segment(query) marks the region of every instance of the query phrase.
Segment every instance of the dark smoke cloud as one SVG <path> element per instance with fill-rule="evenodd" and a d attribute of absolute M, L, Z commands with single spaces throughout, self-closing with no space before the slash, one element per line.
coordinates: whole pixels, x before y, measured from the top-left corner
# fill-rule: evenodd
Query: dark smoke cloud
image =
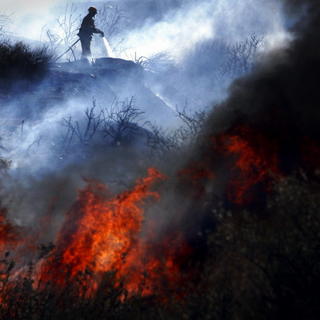
<path fill-rule="evenodd" d="M 287 139 L 288 143 L 305 135 L 319 139 L 319 133 L 318 126 L 320 118 L 320 113 L 317 105 L 320 100 L 320 92 L 318 88 L 318 79 L 320 68 L 320 57 L 319 36 L 320 26 L 319 22 L 320 10 L 315 1 L 285 1 L 286 8 L 290 15 L 304 12 L 303 17 L 293 28 L 296 38 L 288 48 L 272 52 L 264 59 L 253 73 L 234 82 L 230 89 L 228 99 L 219 106 L 212 114 L 207 129 L 210 135 L 225 131 L 237 124 L 247 124 L 265 131 L 280 139 Z"/>
<path fill-rule="evenodd" d="M 232 156 L 224 154 L 213 142 L 227 136 L 239 136 L 266 159 L 266 163 L 272 162 L 268 158 L 272 151 L 276 154 L 281 175 L 285 176 L 292 173 L 303 172 L 307 177 L 316 178 L 319 161 L 315 167 L 305 161 L 306 156 L 313 158 L 318 156 L 308 149 L 310 143 L 320 148 L 320 111 L 319 107 L 320 91 L 318 87 L 320 68 L 320 9 L 315 1 L 284 1 L 285 10 L 292 19 L 298 21 L 292 28 L 295 37 L 289 47 L 275 50 L 264 57 L 251 73 L 237 80 L 231 85 L 228 96 L 224 102 L 214 106 L 206 124 L 200 135 L 198 144 L 190 149 L 189 156 L 179 157 L 178 179 L 170 199 L 168 216 L 176 215 L 183 203 L 184 207 L 177 223 L 172 222 L 169 217 L 166 227 L 171 228 L 184 228 L 192 243 L 199 247 L 203 246 L 206 230 L 216 227 L 212 216 L 212 208 L 217 208 L 221 204 L 227 207 L 238 208 L 242 204 L 237 204 L 230 199 L 230 182 L 250 177 L 237 176 Z M 251 191 L 255 198 L 246 205 L 255 209 L 257 213 L 265 209 L 266 190 L 262 183 L 253 187 Z M 250 176 L 256 168 L 250 168 Z"/>
<path fill-rule="evenodd" d="M 223 103 L 216 105 L 209 118 L 203 131 L 201 141 L 196 148 L 191 151 L 190 168 L 196 163 L 203 169 L 214 172 L 215 179 L 204 182 L 201 187 L 206 190 L 206 201 L 203 197 L 200 204 L 196 199 L 192 212 L 198 212 L 205 201 L 214 202 L 218 198 L 225 200 L 227 183 L 234 177 L 226 162 L 230 160 L 224 157 L 220 158 L 213 146 L 212 142 L 214 138 L 229 135 L 240 135 L 248 144 L 261 151 L 267 158 L 269 149 L 267 145 L 262 145 L 263 141 L 267 141 L 273 145 L 279 159 L 279 166 L 282 174 L 288 174 L 302 170 L 313 177 L 317 170 L 306 162 L 306 156 L 311 160 L 316 157 L 309 145 L 320 146 L 320 111 L 319 107 L 320 97 L 320 91 L 318 87 L 320 68 L 320 9 L 316 1 L 310 1 L 284 1 L 285 9 L 288 15 L 294 18 L 299 17 L 298 21 L 292 28 L 295 38 L 289 47 L 273 51 L 263 59 L 252 73 L 235 81 L 231 86 L 228 97 Z M 239 128 L 246 128 L 246 134 Z M 260 141 L 259 137 L 264 137 Z"/>

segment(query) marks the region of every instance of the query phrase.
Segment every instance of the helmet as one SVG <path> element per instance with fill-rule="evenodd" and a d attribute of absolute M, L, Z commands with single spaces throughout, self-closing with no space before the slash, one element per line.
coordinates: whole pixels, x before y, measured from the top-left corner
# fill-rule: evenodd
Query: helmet
<path fill-rule="evenodd" d="M 97 9 L 95 7 L 91 7 L 88 9 L 89 13 L 94 14 L 95 14 L 97 13 Z"/>

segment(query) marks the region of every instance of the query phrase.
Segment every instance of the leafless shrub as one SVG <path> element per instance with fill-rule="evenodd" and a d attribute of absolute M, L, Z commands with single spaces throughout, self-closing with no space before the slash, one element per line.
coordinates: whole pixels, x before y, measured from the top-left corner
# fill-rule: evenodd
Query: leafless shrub
<path fill-rule="evenodd" d="M 48 41 L 48 45 L 52 53 L 56 53 L 61 45 L 62 44 L 62 40 L 58 35 L 54 33 L 49 29 L 47 31 L 46 29 L 46 34 Z"/>
<path fill-rule="evenodd" d="M 168 71 L 170 68 L 170 70 L 175 67 L 175 63 L 168 53 L 164 52 L 161 52 L 154 55 L 149 58 L 143 56 L 138 58 L 137 60 L 136 56 L 134 62 L 140 65 L 147 71 L 149 71 L 155 73 L 160 73 Z"/>
<path fill-rule="evenodd" d="M 70 117 L 66 119 L 63 119 L 63 125 L 67 128 L 67 132 L 64 138 L 64 142 L 63 145 L 68 148 L 72 142 L 74 138 L 77 138 L 80 143 L 84 145 L 88 145 L 92 140 L 99 130 L 101 126 L 103 121 L 102 112 L 96 113 L 96 102 L 97 101 L 93 100 L 91 108 L 86 108 L 85 115 L 86 121 L 83 122 L 75 121 Z"/>
<path fill-rule="evenodd" d="M 98 109 L 95 99 L 92 103 L 92 107 L 85 110 L 85 119 L 75 121 L 72 117 L 63 120 L 63 124 L 67 130 L 62 140 L 62 154 L 66 154 L 74 145 L 89 146 L 94 144 L 104 146 L 118 146 L 130 144 L 140 138 L 141 145 L 145 146 L 152 156 L 159 158 L 166 157 L 169 153 L 182 152 L 197 142 L 208 114 L 204 111 L 198 111 L 192 112 L 187 109 L 187 106 L 181 109 L 176 109 L 177 117 L 181 120 L 182 124 L 180 127 L 172 131 L 167 131 L 158 126 L 146 121 L 144 122 L 142 116 L 145 113 L 135 106 L 134 97 L 124 101 L 115 100 L 110 107 L 102 108 Z"/>
<path fill-rule="evenodd" d="M 97 25 L 104 31 L 105 35 L 109 40 L 111 39 L 121 31 L 121 26 L 125 23 L 126 19 L 126 17 L 124 11 L 120 9 L 117 5 L 110 5 L 104 4 L 100 10 L 99 9 L 99 13 L 97 16 Z"/>
<path fill-rule="evenodd" d="M 138 122 L 141 118 L 141 116 L 144 113 L 134 106 L 134 98 L 132 97 L 131 99 L 123 102 L 115 101 L 111 107 L 111 108 L 104 110 L 104 122 L 103 133 L 105 138 L 111 138 L 112 144 L 117 145 L 121 144 L 125 139 L 134 134 L 138 131 L 139 127 Z"/>
<path fill-rule="evenodd" d="M 179 119 L 182 120 L 183 124 L 181 127 L 176 130 L 175 134 L 178 144 L 184 144 L 188 143 L 189 144 L 195 142 L 194 140 L 198 137 L 203 126 L 207 118 L 207 114 L 205 110 L 196 111 L 192 112 L 188 111 L 186 106 L 180 110 L 177 108 L 176 112 Z"/>
<path fill-rule="evenodd" d="M 221 66 L 220 73 L 223 75 L 234 76 L 238 76 L 250 72 L 252 69 L 256 60 L 257 54 L 258 49 L 261 44 L 263 39 L 253 34 L 249 37 L 243 41 L 237 43 L 228 47 L 227 57 L 227 62 Z"/>
<path fill-rule="evenodd" d="M 207 118 L 207 114 L 205 110 L 192 112 L 187 109 L 187 106 L 185 106 L 181 109 L 176 108 L 176 113 L 178 118 L 182 121 L 182 125 L 176 129 L 170 132 L 166 132 L 161 128 L 150 123 L 147 123 L 149 132 L 147 143 L 149 148 L 152 153 L 158 156 L 165 156 L 169 152 L 183 152 L 184 149 L 193 145 L 197 142 L 200 135 L 202 129 Z"/>
<path fill-rule="evenodd" d="M 56 21 L 56 28 L 52 29 L 47 29 L 44 26 L 44 30 L 50 46 L 50 50 L 53 52 L 57 52 L 58 49 L 62 46 L 69 48 L 76 40 L 79 27 L 81 19 L 79 14 L 77 13 L 77 9 L 75 5 L 71 4 L 72 5 L 66 4 L 64 12 Z M 75 50 L 72 48 L 69 55 L 67 55 L 67 60 L 76 60 Z"/>
<path fill-rule="evenodd" d="M 92 106 L 85 111 L 85 119 L 75 120 L 71 117 L 63 119 L 63 124 L 66 129 L 66 132 L 62 140 L 63 152 L 64 155 L 74 143 L 84 146 L 88 146 L 93 143 L 97 142 L 114 146 L 118 146 L 128 139 L 133 137 L 139 130 L 142 130 L 138 123 L 143 112 L 134 106 L 134 99 L 132 99 L 120 102 L 118 100 L 114 101 L 111 107 L 98 109 L 95 99 L 92 103 Z"/>
<path fill-rule="evenodd" d="M 115 51 L 119 53 L 122 50 L 118 48 L 120 48 L 125 40 L 125 38 L 121 36 L 121 31 L 127 28 L 128 24 L 128 19 L 124 11 L 117 5 L 110 3 L 108 4 L 104 4 L 99 11 L 99 13 L 96 18 L 97 24 L 101 30 L 103 30 L 107 39 L 111 43 L 112 49 L 115 53 Z"/>
<path fill-rule="evenodd" d="M 204 77 L 211 80 L 212 86 L 214 86 L 221 81 L 229 80 L 242 75 L 251 71 L 255 64 L 259 48 L 262 44 L 262 38 L 254 34 L 253 34 L 234 44 L 229 44 L 224 41 L 218 40 L 206 41 L 196 46 L 184 59 L 184 70 L 190 75 L 197 75 L 197 82 L 199 77 Z"/>
<path fill-rule="evenodd" d="M 132 56 L 128 58 L 138 65 L 145 69 L 148 63 L 148 58 L 144 56 L 140 56 L 138 57 L 136 52 L 135 51 L 133 58 Z"/>
<path fill-rule="evenodd" d="M 150 151 L 151 155 L 156 155 L 157 157 L 162 156 L 169 152 L 177 147 L 176 141 L 173 136 L 169 133 L 164 131 L 162 128 L 151 123 L 148 123 L 147 145 Z"/>

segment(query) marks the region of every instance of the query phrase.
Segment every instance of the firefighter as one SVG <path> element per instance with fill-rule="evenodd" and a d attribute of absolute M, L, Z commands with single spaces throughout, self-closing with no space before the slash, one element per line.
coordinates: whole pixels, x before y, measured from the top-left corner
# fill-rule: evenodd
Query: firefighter
<path fill-rule="evenodd" d="M 104 37 L 104 33 L 100 30 L 95 27 L 95 23 L 94 18 L 97 13 L 97 9 L 91 6 L 88 10 L 89 13 L 85 16 L 83 20 L 78 34 L 80 38 L 82 49 L 82 58 L 83 58 L 87 59 L 91 57 L 91 45 L 92 37 L 94 33 L 101 34 L 102 37 Z"/>

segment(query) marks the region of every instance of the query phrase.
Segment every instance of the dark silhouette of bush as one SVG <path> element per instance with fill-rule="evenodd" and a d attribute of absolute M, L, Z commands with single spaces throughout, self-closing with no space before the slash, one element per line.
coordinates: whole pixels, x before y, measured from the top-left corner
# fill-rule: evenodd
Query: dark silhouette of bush
<path fill-rule="evenodd" d="M 48 51 L 45 47 L 40 48 L 32 49 L 27 45 L 21 42 L 18 42 L 13 44 L 9 42 L 2 42 L 0 45 L 0 81 L 2 82 L 6 81 L 23 80 L 37 80 L 42 78 L 46 73 L 48 69 L 51 56 Z"/>
<path fill-rule="evenodd" d="M 320 223 L 319 216 L 320 200 L 319 183 L 302 179 L 298 176 L 285 179 L 276 185 L 274 194 L 270 194 L 266 208 L 257 210 L 250 208 L 238 210 L 234 209 L 228 210 L 222 207 L 212 208 L 213 215 L 218 221 L 218 228 L 208 236 L 208 250 L 206 263 L 201 275 L 202 281 L 194 291 L 187 304 L 182 309 L 186 319 L 228 319 L 232 320 L 265 319 L 319 319 L 320 313 L 318 289 L 320 284 L 320 261 L 319 257 L 320 237 Z"/>

